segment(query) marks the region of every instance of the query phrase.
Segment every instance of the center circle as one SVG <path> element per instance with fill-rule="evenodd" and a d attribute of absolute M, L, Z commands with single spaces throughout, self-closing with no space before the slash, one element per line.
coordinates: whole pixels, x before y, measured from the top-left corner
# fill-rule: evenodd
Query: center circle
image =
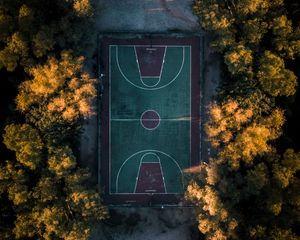
<path fill-rule="evenodd" d="M 160 117 L 158 113 L 156 111 L 152 110 L 148 110 L 144 112 L 143 112 L 140 119 L 141 124 L 145 129 L 149 130 L 153 130 L 157 128 L 159 126 L 160 122 Z"/>

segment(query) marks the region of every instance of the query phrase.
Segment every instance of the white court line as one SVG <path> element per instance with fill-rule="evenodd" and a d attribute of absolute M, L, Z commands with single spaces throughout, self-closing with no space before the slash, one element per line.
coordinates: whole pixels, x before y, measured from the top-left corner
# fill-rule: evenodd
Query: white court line
<path fill-rule="evenodd" d="M 151 12 L 154 11 L 165 11 L 165 9 L 163 8 L 148 8 L 144 10 L 149 11 Z"/>
<path fill-rule="evenodd" d="M 154 76 L 143 76 L 143 78 L 157 78 Z"/>
<path fill-rule="evenodd" d="M 150 155 L 155 155 L 159 160 L 159 156 L 158 158 L 157 154 L 153 153 L 149 152 L 151 153 L 146 153 L 141 157 L 138 171 L 135 184 L 134 193 L 136 193 L 136 189 L 137 185 L 140 172 L 141 165 L 143 164 L 143 160 L 145 156 Z M 117 187 L 119 186 L 117 185 L 116 184 L 116 189 L 118 189 Z"/>
<path fill-rule="evenodd" d="M 154 155 L 158 160 L 160 159 L 158 155 L 156 153 L 150 152 L 149 153 L 145 153 L 141 158 L 142 162 L 145 157 L 146 156 L 150 155 Z M 148 163 L 150 162 L 146 162 L 144 163 Z M 159 162 L 155 162 L 153 163 L 157 163 Z"/>
<path fill-rule="evenodd" d="M 109 77 L 109 107 L 109 115 L 111 118 L 111 46 L 131 46 L 129 47 L 138 46 L 146 46 L 144 45 L 110 45 L 109 48 Z M 162 121 L 191 121 L 191 116 L 192 118 L 191 112 L 192 108 L 191 107 L 192 92 L 191 75 L 191 64 L 192 64 L 191 60 L 190 61 L 190 112 L 190 118 L 176 119 L 159 119 Z M 184 51 L 186 46 L 178 46 L 172 45 L 174 46 L 167 46 L 170 47 L 183 47 L 183 52 L 184 52 L 183 56 L 183 60 L 180 71 L 178 75 L 179 75 L 182 70 L 184 63 L 185 56 L 185 52 Z M 111 119 L 110 117 L 110 121 L 137 121 L 141 119 Z M 111 186 L 111 165 L 110 163 L 109 166 L 109 186 Z M 110 145 L 111 147 L 111 124 L 109 124 L 109 139 Z M 191 140 L 192 124 L 190 124 L 190 150 L 191 148 Z M 109 148 L 109 156 L 110 162 L 111 164 L 111 148 L 110 146 Z M 118 60 L 118 49 L 116 49 L 116 56 L 117 64 L 119 63 Z M 176 161 L 176 163 L 180 170 L 182 175 L 182 171 L 176 160 L 171 157 L 172 160 Z M 189 46 L 190 54 L 190 59 L 191 59 L 191 50 L 191 46 Z M 155 90 L 159 88 L 153 89 L 144 89 L 147 90 Z M 164 45 L 152 45 L 155 46 L 166 46 Z M 128 193 L 117 193 L 120 194 L 130 194 Z M 111 187 L 109 190 L 110 194 L 111 192 Z M 119 170 L 120 171 L 122 167 L 122 165 Z M 167 86 L 162 86 L 161 88 Z M 120 70 L 121 74 L 123 73 Z M 122 76 L 125 77 L 125 75 Z M 176 78 L 178 77 L 177 75 Z M 169 82 L 168 85 L 170 84 Z M 191 161 L 190 164 L 191 166 Z M 145 193 L 140 193 L 143 194 Z M 167 193 L 170 194 L 172 193 Z"/>
<path fill-rule="evenodd" d="M 143 164 L 149 164 L 147 163 L 152 164 L 157 164 L 159 162 L 143 162 Z"/>
<path fill-rule="evenodd" d="M 146 150 L 139 151 L 133 154 L 126 159 L 120 167 L 118 173 L 117 172 L 116 183 L 116 193 L 114 194 L 119 194 L 121 193 L 117 193 L 118 188 L 117 188 L 119 180 L 119 176 L 122 170 L 122 169 L 127 162 L 128 161 L 133 157 L 141 153 L 148 152 L 161 153 L 161 154 L 166 156 L 172 160 L 176 165 L 177 167 L 180 171 L 182 178 L 183 176 L 183 172 L 180 166 L 176 160 L 172 157 L 170 155 L 158 150 L 148 149 Z M 138 193 L 134 193 L 130 192 L 132 193 L 125 193 L 128 194 L 136 194 Z M 182 184 L 183 186 L 183 181 Z"/>
<path fill-rule="evenodd" d="M 176 76 L 170 81 L 166 84 L 159 87 L 149 88 L 142 87 L 132 82 L 127 78 L 122 69 L 120 65 L 119 60 L 118 49 L 119 45 L 117 45 L 116 48 L 116 58 L 117 66 L 119 70 L 119 71 L 125 80 L 132 85 L 140 89 L 145 90 L 151 91 L 152 90 L 156 90 L 164 88 L 168 86 L 175 81 L 182 71 L 185 61 L 185 47 L 182 47 L 182 61 L 181 66 Z M 131 45 L 131 47 L 134 47 L 136 45 Z"/>
<path fill-rule="evenodd" d="M 143 80 L 143 77 L 141 75 L 140 67 L 137 54 L 136 50 L 136 46 L 134 46 L 134 50 L 137 64 L 138 66 L 139 76 L 141 83 L 145 86 L 150 88 L 153 87 L 157 86 L 160 82 L 161 78 L 160 80 L 160 75 L 158 80 L 154 85 L 150 85 L 146 84 Z M 162 65 L 161 69 L 163 67 Z M 154 78 L 156 77 L 151 77 L 153 78 Z M 150 77 L 146 77 L 149 78 L 150 78 Z"/>
<path fill-rule="evenodd" d="M 111 195 L 137 195 L 135 194 L 142 195 L 147 195 L 150 193 L 137 193 L 127 192 L 124 192 L 120 193 L 111 193 Z M 171 195 L 178 194 L 182 194 L 182 192 L 176 192 L 160 193 L 156 193 L 158 192 L 152 194 L 161 195 L 159 194 L 166 195 Z"/>
<path fill-rule="evenodd" d="M 154 130 L 159 127 L 160 123 L 160 116 L 156 111 L 152 109 L 147 109 L 149 110 L 145 110 L 141 115 L 140 119 L 140 123 L 143 128 L 147 130 L 151 130 L 150 131 Z M 158 120 L 158 123 L 156 127 L 154 128 L 148 128 L 144 126 L 142 122 L 143 120 L 142 118 L 145 113 L 149 111 L 152 111 L 156 113 L 158 115 L 158 119 L 156 119 L 154 120 L 156 121 Z M 149 118 L 148 120 L 150 120 Z"/>
<path fill-rule="evenodd" d="M 134 50 L 136 59 L 136 64 L 137 62 L 138 70 L 141 77 L 141 73 L 138 59 L 136 50 L 136 46 L 134 46 Z"/>
<path fill-rule="evenodd" d="M 157 191 L 156 190 L 148 189 L 146 191 L 145 189 L 145 194 L 149 194 L 154 195 L 152 194 L 157 194 Z"/>
<path fill-rule="evenodd" d="M 140 172 L 140 170 L 142 163 L 142 157 L 140 160 L 139 167 L 136 179 L 135 183 L 134 192 L 135 193 L 136 193 L 136 189 L 137 185 Z M 116 185 L 116 190 L 118 190 L 118 182 Z"/>
<path fill-rule="evenodd" d="M 160 73 L 159 79 L 161 80 L 162 73 L 164 66 L 165 61 L 165 57 L 168 47 L 167 45 L 164 49 L 164 52 L 162 64 L 161 68 Z"/>
<path fill-rule="evenodd" d="M 165 56 L 168 48 L 167 45 L 164 49 L 164 52 L 162 64 L 160 71 L 159 80 L 158 84 L 159 83 L 161 82 L 162 73 L 164 66 L 165 60 Z"/>
<path fill-rule="evenodd" d="M 142 44 L 144 45 L 136 44 L 131 44 L 133 45 L 125 44 L 119 44 L 117 45 L 113 44 L 109 46 L 119 47 L 117 46 L 132 47 L 134 46 L 139 47 L 146 47 L 148 46 L 153 48 L 158 47 L 167 47 L 171 48 L 172 47 L 185 47 L 190 46 L 189 44 L 185 45 L 164 45 L 148 44 Z"/>
<path fill-rule="evenodd" d="M 162 176 L 164 188 L 165 193 L 167 193 L 167 189 L 165 183 L 164 173 L 163 172 L 161 163 L 161 159 L 159 157 L 159 164 Z"/>
<path fill-rule="evenodd" d="M 155 87 L 161 82 L 161 78 L 162 72 L 164 65 L 166 52 L 167 50 L 167 45 L 164 49 L 164 52 L 162 64 L 160 72 L 159 78 L 156 84 L 152 85 L 149 85 L 145 84 L 145 82 L 143 80 L 144 77 L 141 77 L 141 72 L 140 75 L 140 80 L 142 83 L 143 84 L 147 87 L 151 87 L 149 88 Z M 134 47 L 136 56 L 136 58 L 139 66 L 138 58 L 136 52 L 136 46 Z M 145 78 L 151 78 L 147 76 L 146 76 Z M 140 72 L 140 69 L 139 70 Z"/>
<path fill-rule="evenodd" d="M 177 118 L 171 119 L 173 118 L 168 119 L 160 118 L 160 121 L 191 121 L 191 120 L 190 116 L 189 118 Z M 127 122 L 134 121 L 139 121 L 142 119 L 140 118 L 135 118 L 129 119 L 113 118 L 115 119 L 111 119 L 111 121 L 119 121 L 123 122 L 122 121 L 126 122 L 129 121 Z M 156 121 L 159 119 L 145 119 L 142 121 Z"/>

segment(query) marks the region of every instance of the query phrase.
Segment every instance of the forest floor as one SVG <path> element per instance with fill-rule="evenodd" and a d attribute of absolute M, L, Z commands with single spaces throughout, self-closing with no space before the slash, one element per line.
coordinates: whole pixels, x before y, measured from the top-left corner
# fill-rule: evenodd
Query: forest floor
<path fill-rule="evenodd" d="M 192 6 L 193 0 L 143 0 L 139 1 L 133 0 L 97 0 L 100 7 L 100 12 L 97 21 L 95 32 L 103 34 L 118 33 L 159 33 L 166 34 L 174 32 L 192 34 L 196 33 L 201 36 L 202 50 L 200 54 L 202 67 L 201 78 L 201 85 L 202 89 L 201 94 L 201 121 L 205 121 L 207 108 L 214 99 L 217 87 L 221 78 L 220 71 L 221 58 L 209 48 L 209 37 L 202 32 L 198 24 L 197 19 L 192 12 Z M 91 239 L 94 240 L 143 240 L 153 239 L 160 240 L 194 240 L 199 239 L 196 217 L 193 208 L 124 208 L 117 208 L 115 207 L 110 209 L 111 218 L 100 225 L 94 232 Z M 97 115 L 85 121 L 81 138 L 80 157 L 80 164 L 84 166 L 89 167 L 92 173 L 92 183 L 97 183 L 97 164 L 98 144 Z M 209 157 L 210 149 L 207 142 L 203 136 L 201 146 L 202 156 L 202 160 L 206 161 Z"/>

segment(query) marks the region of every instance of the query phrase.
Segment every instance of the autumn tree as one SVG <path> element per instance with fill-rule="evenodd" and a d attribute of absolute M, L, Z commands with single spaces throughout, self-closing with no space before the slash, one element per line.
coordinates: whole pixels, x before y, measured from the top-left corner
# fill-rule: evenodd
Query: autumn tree
<path fill-rule="evenodd" d="M 25 124 L 21 125 L 12 124 L 5 127 L 5 132 L 4 143 L 8 149 L 16 152 L 16 160 L 23 165 L 33 170 L 39 167 L 41 163 L 42 156 L 43 144 L 41 137 L 39 135 L 38 131 L 29 125 Z"/>
<path fill-rule="evenodd" d="M 107 209 L 103 204 L 98 189 L 89 183 L 90 175 L 89 171 L 78 166 L 77 160 L 78 148 L 76 143 L 83 118 L 88 118 L 94 114 L 93 103 L 96 92 L 95 86 L 96 82 L 84 68 L 85 59 L 82 55 L 89 56 L 93 47 L 89 40 L 93 35 L 88 29 L 92 29 L 93 17 L 97 10 L 90 0 L 37 1 L 33 0 L 18 1 L 12 0 L 5 0 L 0 2 L 0 68 L 2 80 L 8 82 L 8 75 L 12 83 L 16 84 L 21 82 L 16 100 L 16 108 L 21 114 L 16 124 L 10 119 L 3 132 L 3 142 L 9 157 L 0 160 L 0 239 L 88 239 L 94 225 L 107 217 Z"/>
<path fill-rule="evenodd" d="M 200 232 L 204 234 L 206 239 L 281 239 L 285 236 L 289 239 L 299 239 L 298 233 L 293 230 L 295 226 L 299 226 L 299 202 L 300 196 L 297 189 L 299 182 L 297 173 L 300 169 L 300 154 L 288 148 L 282 156 L 277 154 L 272 142 L 280 136 L 284 119 L 283 112 L 278 109 L 271 111 L 269 115 L 260 116 L 257 110 L 259 106 L 246 104 L 247 100 L 240 103 L 231 99 L 220 105 L 214 103 L 210 108 L 209 113 L 210 117 L 205 127 L 212 146 L 217 150 L 217 154 L 206 163 L 200 164 L 196 171 L 185 171 L 191 180 L 186 192 L 186 199 L 194 203 L 199 211 L 198 219 Z"/>
<path fill-rule="evenodd" d="M 87 39 L 92 33 L 87 32 L 85 26 L 93 24 L 94 7 L 90 0 L 74 0 L 52 1 L 48 0 L 44 1 L 29 0 L 23 1 L 9 0 L 11 1 L 1 1 L 0 6 L 0 69 L 4 68 L 10 71 L 14 71 L 18 65 L 25 68 L 32 67 L 34 63 L 41 60 L 50 53 L 67 48 L 72 49 L 81 54 L 87 46 Z"/>
<path fill-rule="evenodd" d="M 95 81 L 84 69 L 84 57 L 75 57 L 69 52 L 62 52 L 60 59 L 50 57 L 46 63 L 29 69 L 32 79 L 23 82 L 19 87 L 19 93 L 16 100 L 18 110 L 26 114 L 28 121 L 34 124 L 41 131 L 50 135 L 54 135 L 57 132 L 69 133 L 74 136 L 80 120 L 91 116 L 95 113 L 92 104 L 93 100 L 96 95 Z"/>
<path fill-rule="evenodd" d="M 286 15 L 282 15 L 277 17 L 276 17 L 273 22 L 272 28 L 272 32 L 274 36 L 272 42 L 276 50 L 280 55 L 281 56 L 288 59 L 295 59 L 296 56 L 299 56 L 300 52 L 300 30 L 299 26 L 295 28 L 293 28 L 292 23 L 292 21 L 288 19 Z"/>
<path fill-rule="evenodd" d="M 249 164 L 241 171 L 237 171 L 229 167 L 223 161 L 214 161 L 210 164 L 201 164 L 198 173 L 193 176 L 193 180 L 187 189 L 186 198 L 198 205 L 199 214 L 198 219 L 199 223 L 198 227 L 207 239 L 300 239 L 294 230 L 299 224 L 299 179 L 296 174 L 300 166 L 300 155 L 289 148 L 282 156 L 271 153 L 258 160 L 257 164 Z"/>
<path fill-rule="evenodd" d="M 246 48 L 243 44 L 238 44 L 240 45 L 234 46 L 225 54 L 224 60 L 228 67 L 228 70 L 234 75 L 242 74 L 243 75 L 249 77 L 247 78 L 252 78 L 253 75 L 252 66 L 253 59 L 251 50 Z"/>
<path fill-rule="evenodd" d="M 206 132 L 211 142 L 212 146 L 218 149 L 219 158 L 225 161 L 229 161 L 228 164 L 233 168 L 238 168 L 242 161 L 249 164 L 257 155 L 263 155 L 272 151 L 272 147 L 269 143 L 279 137 L 281 132 L 281 128 L 284 122 L 284 116 L 282 110 L 276 109 L 268 116 L 257 117 L 255 106 L 250 106 L 247 108 L 241 107 L 237 101 L 229 100 L 220 106 L 217 104 L 212 104 L 209 111 L 210 118 L 206 124 Z"/>
<path fill-rule="evenodd" d="M 269 51 L 266 51 L 260 60 L 260 63 L 258 71 L 257 76 L 262 87 L 262 89 L 272 96 L 290 96 L 295 94 L 297 85 L 297 78 L 293 72 L 285 68 L 284 60 Z"/>
<path fill-rule="evenodd" d="M 194 2 L 193 10 L 195 14 L 199 16 L 202 27 L 205 29 L 216 32 L 216 37 L 212 44 L 216 50 L 221 51 L 229 47 L 235 43 L 235 37 L 232 31 L 232 27 L 233 21 L 231 17 L 231 10 L 225 7 L 225 1 L 198 1 L 200 0 Z"/>
<path fill-rule="evenodd" d="M 17 162 L 11 161 L 6 161 L 0 168 L 0 194 L 7 194 L 8 198 L 13 202 L 16 216 L 13 229 L 13 233 L 17 239 L 24 238 L 36 238 L 51 239 L 54 237 L 60 239 L 88 239 L 94 224 L 107 217 L 107 209 L 102 205 L 99 193 L 91 188 L 87 187 L 86 182 L 90 177 L 90 173 L 85 169 L 77 167 L 76 159 L 70 147 L 66 146 L 56 147 L 50 145 L 41 147 L 45 154 L 37 156 L 39 164 L 33 168 L 32 165 L 20 160 L 16 156 Z M 33 149 L 27 146 L 32 136 L 32 143 L 36 142 L 36 136 L 32 133 L 33 129 L 20 133 L 26 137 L 20 137 L 12 135 L 13 132 L 17 127 L 23 130 L 29 126 L 21 126 L 11 125 L 6 128 L 6 132 L 3 136 L 6 144 L 11 148 L 16 148 L 16 155 L 26 147 L 28 150 L 28 156 Z M 16 140 L 18 146 L 13 146 Z"/>
<path fill-rule="evenodd" d="M 202 27 L 213 34 L 213 40 L 210 45 L 224 57 L 225 78 L 219 89 L 217 101 L 209 106 L 209 118 L 205 125 L 205 130 L 209 141 L 214 150 L 212 156 L 194 170 L 185 171 L 191 180 L 186 192 L 186 199 L 193 202 L 199 211 L 198 218 L 198 228 L 204 235 L 206 239 L 277 239 L 299 239 L 299 174 L 299 153 L 292 149 L 284 149 L 278 146 L 278 140 L 283 135 L 285 120 L 284 104 L 277 105 L 281 98 L 294 96 L 298 86 L 297 77 L 292 67 L 299 58 L 299 22 L 292 18 L 297 11 L 287 12 L 288 3 L 281 0 L 241 0 L 237 1 L 227 0 L 223 1 L 215 0 L 196 0 L 194 4 L 194 10 Z"/>
<path fill-rule="evenodd" d="M 102 205 L 99 193 L 86 185 L 90 175 L 88 171 L 77 166 L 77 160 L 72 148 L 81 119 L 90 117 L 94 112 L 92 106 L 93 99 L 96 95 L 95 82 L 84 69 L 84 57 L 73 57 L 70 52 L 62 52 L 60 59 L 50 57 L 45 64 L 36 66 L 29 69 L 32 79 L 22 83 L 19 88 L 19 93 L 16 100 L 18 110 L 26 115 L 26 123 L 6 125 L 3 137 L 5 146 L 16 153 L 16 161 L 8 161 L 0 167 L 0 179 L 1 193 L 6 194 L 14 204 L 16 217 L 13 231 L 17 239 L 29 237 L 33 238 L 37 237 L 45 239 L 51 239 L 55 237 L 59 239 L 88 239 L 93 224 L 107 217 L 107 209 Z M 72 138 L 68 138 L 68 134 L 72 134 Z"/>
<path fill-rule="evenodd" d="M 251 80 L 248 84 L 252 86 L 254 81 L 257 85 L 259 82 L 262 90 L 267 92 L 272 96 L 289 96 L 294 94 L 297 86 L 295 74 L 290 70 L 286 69 L 286 65 L 285 61 L 299 56 L 300 36 L 299 25 L 293 26 L 292 21 L 288 19 L 283 0 L 270 1 L 262 0 L 249 1 L 247 0 L 236 1 L 202 0 L 196 0 L 194 6 L 194 11 L 199 17 L 201 25 L 204 29 L 213 33 L 215 39 L 211 44 L 214 49 L 224 54 L 224 62 L 227 64 L 229 72 L 233 75 L 233 78 L 240 78 L 240 88 L 245 88 L 245 79 Z M 268 39 L 272 39 L 271 44 L 266 44 Z M 236 94 L 239 94 L 238 90 L 234 90 Z M 269 74 L 272 74 L 269 78 Z"/>
<path fill-rule="evenodd" d="M 31 110 L 30 107 L 38 105 L 47 105 L 48 112 L 59 113 L 65 121 L 72 121 L 80 116 L 87 117 L 91 116 L 94 112 L 91 108 L 91 100 L 96 96 L 95 81 L 88 73 L 83 70 L 84 57 L 73 57 L 70 52 L 61 52 L 61 59 L 51 58 L 43 65 L 37 65 L 29 70 L 32 80 L 25 81 L 20 86 L 20 92 L 17 98 L 17 108 L 22 112 L 27 112 Z"/>

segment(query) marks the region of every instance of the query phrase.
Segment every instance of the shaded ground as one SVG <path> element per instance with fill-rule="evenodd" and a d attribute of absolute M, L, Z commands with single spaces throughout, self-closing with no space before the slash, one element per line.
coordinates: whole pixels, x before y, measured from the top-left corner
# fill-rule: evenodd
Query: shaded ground
<path fill-rule="evenodd" d="M 99 5 L 100 3 L 102 11 L 100 14 L 97 26 L 100 31 L 107 31 L 109 32 L 113 31 L 128 32 L 132 31 L 151 32 L 163 32 L 172 30 L 191 31 L 198 29 L 197 18 L 192 14 L 191 10 L 192 0 L 121 0 L 99 0 Z"/>
<path fill-rule="evenodd" d="M 94 233 L 91 240 L 155 240 L 195 240 L 199 239 L 198 231 L 194 221 L 195 217 L 192 209 L 187 208 L 181 209 L 164 209 L 142 208 L 116 208 L 111 211 L 111 218 L 105 223 L 100 226 Z"/>
<path fill-rule="evenodd" d="M 165 33 L 174 32 L 188 32 L 202 36 L 202 49 L 200 53 L 201 59 L 201 84 L 202 88 L 201 95 L 201 120 L 204 124 L 206 117 L 205 113 L 209 104 L 213 100 L 220 78 L 220 62 L 223 60 L 209 48 L 209 38 L 199 30 L 196 17 L 192 14 L 191 7 L 193 0 L 112 0 L 98 0 L 102 11 L 97 18 L 97 28 L 95 32 L 105 33 L 112 32 L 119 32 L 130 33 L 142 32 L 146 33 L 157 32 Z M 97 228 L 94 232 L 92 240 L 141 240 L 155 239 L 158 240 L 194 240 L 199 239 L 195 216 L 192 209 L 186 208 L 154 209 L 152 208 L 113 208 L 111 214 L 111 219 Z M 98 161 L 97 154 L 99 150 L 97 138 L 98 133 L 97 122 L 97 115 L 85 122 L 81 142 L 81 150 L 80 163 L 90 168 L 93 174 L 93 182 L 97 182 Z M 210 154 L 210 149 L 204 135 L 202 135 L 201 153 L 203 161 L 207 161 Z M 202 124 L 199 129 L 202 131 Z"/>
<path fill-rule="evenodd" d="M 200 145 L 201 149 L 201 160 L 207 162 L 213 150 L 211 148 L 204 131 L 203 126 L 207 119 L 208 118 L 207 113 L 209 105 L 214 101 L 217 93 L 217 88 L 219 84 L 221 77 L 221 64 L 223 60 L 222 56 L 218 54 L 213 52 L 209 46 L 210 42 L 210 36 L 206 35 L 203 39 L 202 60 L 202 78 L 201 76 L 202 81 L 201 86 L 202 86 L 201 97 L 201 103 L 202 101 L 200 112 L 200 116 L 202 124 L 201 129 L 202 132 L 201 137 L 201 141 Z"/>

